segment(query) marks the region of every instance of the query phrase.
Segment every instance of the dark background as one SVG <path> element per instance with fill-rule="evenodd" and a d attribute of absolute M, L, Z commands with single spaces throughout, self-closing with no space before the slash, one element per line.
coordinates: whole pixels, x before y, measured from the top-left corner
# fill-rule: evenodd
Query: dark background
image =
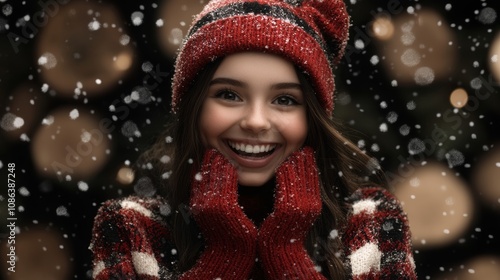
<path fill-rule="evenodd" d="M 374 156 L 389 173 L 398 175 L 398 168 L 412 157 L 407 148 L 412 139 L 431 139 L 433 129 L 439 127 L 450 137 L 437 148 L 425 154 L 427 160 L 447 164 L 446 151 L 458 151 L 465 160 L 453 167 L 453 173 L 465 181 L 475 208 L 473 220 L 456 240 L 439 245 L 416 248 L 415 258 L 419 279 L 437 279 L 451 270 L 456 271 L 466 270 L 463 265 L 475 257 L 491 255 L 500 260 L 500 221 L 499 203 L 488 202 L 476 187 L 473 172 L 483 156 L 493 151 L 500 138 L 499 129 L 500 102 L 498 78 L 492 72 L 490 48 L 500 30 L 500 21 L 495 17 L 481 18 L 481 10 L 500 12 L 498 1 L 381 1 L 353 0 L 347 3 L 352 23 L 347 55 L 336 70 L 337 100 L 334 114 L 355 132 L 349 132 L 348 136 Z M 80 1 L 17 1 L 7 0 L 0 3 L 0 116 L 17 110 L 9 104 L 19 88 L 24 86 L 38 97 L 37 105 L 29 107 L 28 114 L 34 116 L 36 125 L 25 127 L 29 141 L 23 141 L 15 132 L 0 129 L 1 180 L 7 179 L 7 163 L 16 163 L 17 213 L 18 268 L 29 267 L 34 271 L 39 269 L 56 279 L 85 279 L 91 276 L 91 264 L 89 246 L 93 218 L 100 204 L 105 200 L 134 193 L 138 184 L 118 182 L 116 178 L 118 170 L 127 162 L 133 163 L 140 153 L 150 145 L 168 121 L 170 82 L 174 54 L 162 47 L 157 19 L 170 16 L 159 13 L 167 1 L 95 1 L 96 5 L 111 5 L 120 16 L 124 34 L 128 34 L 133 52 L 133 63 L 120 80 L 104 91 L 89 98 L 70 98 L 51 86 L 52 94 L 39 91 L 46 82 L 42 74 L 44 68 L 38 64 L 37 44 L 46 25 L 38 27 L 27 40 L 16 47 L 12 46 L 12 34 L 23 35 L 23 25 L 16 25 L 19 19 L 27 15 L 34 15 L 50 2 L 57 7 L 54 17 L 66 7 Z M 117 129 L 111 131 L 110 152 L 106 164 L 91 176 L 62 180 L 39 171 L 33 160 L 33 140 L 44 116 L 63 106 L 92 109 L 101 119 L 110 119 Z M 384 15 L 395 22 L 395 31 L 405 27 L 396 21 L 402 18 L 418 20 L 418 15 L 430 11 L 442 18 L 442 24 L 450 33 L 453 44 L 436 44 L 427 55 L 433 61 L 421 61 L 445 69 L 428 84 L 423 85 L 410 81 L 404 83 L 404 71 L 411 71 L 392 62 L 390 54 L 400 57 L 403 50 L 388 44 L 369 31 L 377 15 Z M 136 102 L 124 103 L 124 96 L 130 95 L 131 90 L 146 83 L 151 73 L 143 69 L 151 64 L 159 77 L 154 87 L 148 88 L 154 100 L 144 104 Z M 452 91 L 459 87 L 465 89 L 472 98 L 478 90 L 483 94 L 489 92 L 488 97 L 461 109 L 445 118 L 444 113 L 454 111 L 449 99 Z M 0 195 L 0 234 L 3 243 L 9 232 L 6 226 L 7 192 L 4 186 Z M 442 38 L 440 27 L 435 27 L 435 34 L 417 34 L 416 48 L 428 52 L 428 38 Z M 127 117 L 114 120 L 108 106 L 117 102 L 129 108 Z M 141 133 L 141 137 L 129 136 L 121 128 L 133 122 Z M 139 10 L 144 16 L 141 24 L 134 25 L 131 15 Z M 432 52 L 439 52 L 439 48 L 444 48 L 449 57 L 433 57 Z M 10 279 L 6 274 L 7 268 L 2 266 L 0 279 Z M 410 128 L 409 133 L 404 135 L 398 131 L 404 125 Z M 82 191 L 77 182 L 85 182 L 90 189 Z M 92 48 L 102 47 L 99 41 L 92 41 Z M 482 88 L 477 89 L 477 81 L 482 81 Z M 409 109 L 408 104 L 416 104 L 415 109 Z M 29 244 L 28 248 L 22 248 L 22 242 Z M 387 131 L 381 128 L 381 123 L 388 127 Z M 180 11 L 173 8 L 172 16 Z M 85 39 L 91 33 L 82 33 Z M 498 174 L 490 179 L 499 180 Z M 380 61 L 374 64 L 374 56 Z"/>

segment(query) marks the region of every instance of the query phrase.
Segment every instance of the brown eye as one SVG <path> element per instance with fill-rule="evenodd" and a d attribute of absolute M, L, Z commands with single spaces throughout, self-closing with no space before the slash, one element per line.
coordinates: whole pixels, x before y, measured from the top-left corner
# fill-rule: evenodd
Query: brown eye
<path fill-rule="evenodd" d="M 278 105 L 285 106 L 291 106 L 299 104 L 293 97 L 286 95 L 282 96 L 281 96 L 274 100 L 276 101 L 272 102 Z"/>
<path fill-rule="evenodd" d="M 241 101 L 241 98 L 233 91 L 228 89 L 224 89 L 219 91 L 218 91 L 216 95 L 215 95 L 216 97 L 224 100 L 233 101 Z"/>

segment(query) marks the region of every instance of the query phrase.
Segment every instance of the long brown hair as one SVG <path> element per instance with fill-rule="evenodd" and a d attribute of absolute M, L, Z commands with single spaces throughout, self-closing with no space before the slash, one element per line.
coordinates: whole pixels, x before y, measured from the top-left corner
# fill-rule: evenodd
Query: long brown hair
<path fill-rule="evenodd" d="M 340 133 L 336 128 L 340 125 L 327 115 L 315 96 L 314 91 L 305 74 L 296 69 L 301 84 L 308 113 L 308 135 L 305 144 L 315 148 L 318 168 L 320 172 L 321 192 L 323 204 L 322 213 L 309 233 L 305 245 L 308 252 L 317 265 L 321 266 L 323 275 L 331 279 L 345 279 L 346 275 L 342 253 L 342 244 L 340 238 L 335 238 L 335 231 L 340 233 L 346 221 L 347 211 L 345 200 L 352 192 L 363 184 L 369 184 L 372 174 L 379 175 L 377 168 L 371 168 L 373 161 L 355 145 Z M 145 171 L 152 181 L 162 189 L 173 211 L 169 221 L 173 241 L 179 256 L 177 266 L 179 271 L 185 271 L 194 265 L 203 247 L 203 240 L 195 223 L 189 214 L 190 185 L 193 169 L 201 160 L 204 148 L 200 140 L 198 122 L 201 109 L 209 83 L 221 61 L 220 59 L 208 65 L 202 70 L 189 91 L 182 99 L 172 122 L 155 144 L 140 157 L 138 164 L 140 171 Z M 168 165 L 159 161 L 165 154 L 171 158 Z M 146 163 L 150 163 L 154 166 L 152 170 L 141 168 Z M 163 180 L 165 174 L 171 174 L 167 180 Z M 171 137 L 172 141 L 165 141 L 166 137 Z"/>
<path fill-rule="evenodd" d="M 385 179 L 376 161 L 362 151 L 339 131 L 341 124 L 326 113 L 316 97 L 314 97 L 314 91 L 306 75 L 302 73 L 297 68 L 298 77 L 301 84 L 307 106 L 308 126 L 308 136 L 305 144 L 314 148 L 316 153 L 316 160 L 320 175 L 322 200 L 323 204 L 322 213 L 309 233 L 306 243 L 306 248 L 310 255 L 317 264 L 321 266 L 323 274 L 330 279 L 346 279 L 346 274 L 342 243 L 339 237 L 345 224 L 348 210 L 346 199 L 357 189 L 365 185 L 384 184 Z M 346 132 L 350 130 L 346 128 L 342 129 Z"/>

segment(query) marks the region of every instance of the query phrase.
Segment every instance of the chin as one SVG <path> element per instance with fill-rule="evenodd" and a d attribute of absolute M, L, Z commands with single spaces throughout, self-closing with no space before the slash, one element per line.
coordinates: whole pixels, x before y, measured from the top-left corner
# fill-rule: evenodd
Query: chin
<path fill-rule="evenodd" d="M 238 182 L 240 185 L 250 187 L 258 187 L 262 186 L 268 182 L 272 177 L 274 174 L 269 175 L 257 174 L 238 174 L 239 179 Z"/>

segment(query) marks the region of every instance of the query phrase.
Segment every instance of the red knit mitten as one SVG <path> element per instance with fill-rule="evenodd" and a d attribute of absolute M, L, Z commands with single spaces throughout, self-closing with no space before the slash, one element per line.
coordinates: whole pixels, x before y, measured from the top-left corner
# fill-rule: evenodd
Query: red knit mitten
<path fill-rule="evenodd" d="M 257 229 L 238 204 L 238 197 L 237 193 L 238 187 L 237 172 L 234 166 L 221 154 L 213 149 L 205 153 L 200 173 L 196 174 L 192 185 L 190 205 L 193 216 L 206 242 L 206 247 L 194 267 L 182 275 L 179 279 L 248 279 L 256 258 L 256 247 Z"/>
<path fill-rule="evenodd" d="M 321 212 L 322 204 L 321 200 L 318 173 L 314 157 L 314 152 L 311 148 L 307 147 L 294 153 L 277 168 L 276 175 L 277 187 L 274 207 L 274 211 L 263 223 L 259 231 L 258 242 L 258 252 L 264 269 L 269 279 L 326 279 L 316 269 L 304 246 L 304 241 L 308 232 Z"/>

